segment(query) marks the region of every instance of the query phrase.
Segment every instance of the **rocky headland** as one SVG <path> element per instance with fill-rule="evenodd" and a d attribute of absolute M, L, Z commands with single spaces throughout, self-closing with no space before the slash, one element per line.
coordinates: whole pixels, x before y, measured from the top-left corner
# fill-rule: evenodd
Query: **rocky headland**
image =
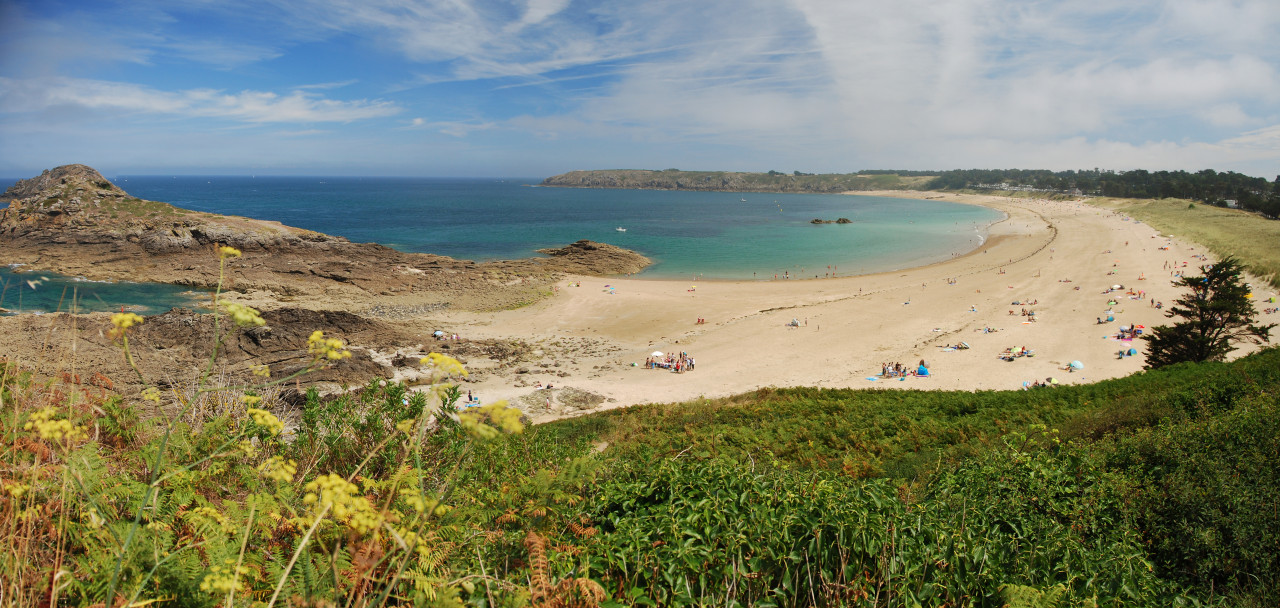
<path fill-rule="evenodd" d="M 224 287 L 262 304 L 273 299 L 308 308 L 360 311 L 373 306 L 433 305 L 469 309 L 499 309 L 530 302 L 562 273 L 607 275 L 639 272 L 651 262 L 644 256 L 606 244 L 579 242 L 550 257 L 479 263 L 430 254 L 406 253 L 373 243 L 352 243 L 346 239 L 268 221 L 198 212 L 133 197 L 85 165 L 66 165 L 18 182 L 0 197 L 0 245 L 4 251 L 2 263 L 17 263 L 97 280 L 153 281 L 211 289 L 219 280 L 218 246 L 227 245 L 244 251 Z"/>
<path fill-rule="evenodd" d="M 546 178 L 540 185 L 558 187 L 674 190 L 780 193 L 824 193 L 829 194 L 857 191 L 896 189 L 918 189 L 933 177 L 905 177 L 889 174 L 788 174 L 774 171 L 765 173 L 710 171 L 685 171 L 669 169 L 664 171 L 644 170 L 604 170 L 574 171 Z"/>
<path fill-rule="evenodd" d="M 226 342 L 217 359 L 220 382 L 252 382 L 251 364 L 268 363 L 277 378 L 302 368 L 308 361 L 306 338 L 317 328 L 350 344 L 353 355 L 322 372 L 308 374 L 290 388 L 295 393 L 313 384 L 332 390 L 378 378 L 418 381 L 418 358 L 433 350 L 453 354 L 484 369 L 472 377 L 515 373 L 532 348 L 513 339 L 438 341 L 432 334 L 449 326 L 434 317 L 445 311 L 484 311 L 526 306 L 550 295 L 563 274 L 610 275 L 639 272 L 652 262 L 638 253 L 586 240 L 543 252 L 546 257 L 480 263 L 437 255 L 402 252 L 373 243 L 352 243 L 346 239 L 268 221 L 198 212 L 133 197 L 85 165 L 66 165 L 18 182 L 0 197 L 0 262 L 100 280 L 159 282 L 213 289 L 223 277 L 223 299 L 261 308 L 265 327 L 223 329 Z M 60 314 L 0 316 L 0 329 L 6 348 L 0 359 L 32 365 L 46 375 L 94 368 L 125 394 L 142 387 L 105 331 L 110 325 L 108 314 L 74 315 Z M 212 315 L 177 309 L 148 319 L 136 329 L 130 343 L 143 374 L 165 388 L 191 386 L 207 362 L 215 341 Z M 228 259 L 225 273 L 220 273 L 219 246 L 241 249 L 242 257 Z"/>

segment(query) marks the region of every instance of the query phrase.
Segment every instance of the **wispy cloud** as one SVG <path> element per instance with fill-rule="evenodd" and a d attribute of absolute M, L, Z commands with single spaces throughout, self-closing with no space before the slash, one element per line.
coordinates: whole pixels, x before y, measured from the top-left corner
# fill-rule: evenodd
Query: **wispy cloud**
<path fill-rule="evenodd" d="M 13 116 L 54 111 L 78 120 L 130 112 L 139 122 L 177 117 L 218 119 L 197 128 L 355 121 L 405 115 L 388 136 L 405 145 L 427 142 L 471 149 L 540 143 L 546 153 L 619 167 L 665 157 L 692 158 L 715 169 L 781 166 L 810 170 L 845 170 L 864 167 L 1049 166 L 1246 167 L 1280 164 L 1280 140 L 1268 126 L 1280 123 L 1280 6 L 1275 0 L 846 0 L 309 0 L 226 0 L 176 4 L 147 0 L 107 9 L 24 11 L 12 8 L 30 0 L 0 0 L 0 96 L 8 133 L 29 133 Z M 105 64 L 116 68 L 108 80 L 78 78 Z"/>
<path fill-rule="evenodd" d="M 177 115 L 181 116 L 221 118 L 248 123 L 307 122 L 346 122 L 394 115 L 401 109 L 391 102 L 375 100 L 334 100 L 299 91 L 283 95 L 267 91 L 245 91 L 230 93 L 209 89 L 195 89 L 169 92 L 127 83 L 64 78 L 18 80 L 0 77 L 0 112 L 27 113 L 67 107 L 94 110 Z"/>

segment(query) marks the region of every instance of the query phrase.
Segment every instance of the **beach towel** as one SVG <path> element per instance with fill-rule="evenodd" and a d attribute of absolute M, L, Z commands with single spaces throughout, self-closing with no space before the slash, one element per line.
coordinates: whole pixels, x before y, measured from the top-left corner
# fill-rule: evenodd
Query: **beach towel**
<path fill-rule="evenodd" d="M 866 377 L 866 380 L 871 381 L 877 381 L 878 379 L 879 378 L 872 376 L 874 377 Z"/>

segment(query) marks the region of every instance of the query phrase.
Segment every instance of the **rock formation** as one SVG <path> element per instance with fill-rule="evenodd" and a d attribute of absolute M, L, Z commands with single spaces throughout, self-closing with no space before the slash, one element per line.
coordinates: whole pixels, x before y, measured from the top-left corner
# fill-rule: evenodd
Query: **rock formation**
<path fill-rule="evenodd" d="M 562 273 L 613 274 L 638 271 L 651 262 L 639 254 L 608 246 L 578 247 L 572 255 L 479 263 L 430 254 L 405 253 L 374 243 L 350 243 L 347 239 L 267 221 L 197 212 L 133 197 L 85 165 L 66 165 L 18 182 L 0 197 L 0 237 L 1 263 L 25 263 L 31 266 L 96 279 L 166 282 L 210 289 L 219 282 L 218 246 L 229 245 L 244 252 L 223 287 L 243 293 L 262 292 L 273 298 L 288 298 L 308 307 L 360 311 L 376 305 L 387 307 L 453 307 L 491 309 L 524 304 L 548 290 L 539 289 Z"/>

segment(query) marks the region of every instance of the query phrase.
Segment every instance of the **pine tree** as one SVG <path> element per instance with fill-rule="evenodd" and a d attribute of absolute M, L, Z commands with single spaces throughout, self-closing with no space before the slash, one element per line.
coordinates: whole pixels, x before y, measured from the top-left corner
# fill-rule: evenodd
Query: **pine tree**
<path fill-rule="evenodd" d="M 1269 332 L 1276 324 L 1264 325 L 1251 324 L 1256 311 L 1248 296 L 1249 289 L 1240 278 L 1241 264 L 1233 257 L 1229 256 L 1219 263 L 1200 267 L 1204 276 L 1182 277 L 1175 285 L 1191 289 L 1190 293 L 1175 301 L 1166 314 L 1169 318 L 1178 317 L 1184 320 L 1169 326 L 1157 326 L 1144 339 L 1148 341 L 1147 368 L 1157 368 L 1181 362 L 1221 361 L 1235 348 L 1234 343 L 1244 341 L 1258 344 L 1269 341 Z"/>

